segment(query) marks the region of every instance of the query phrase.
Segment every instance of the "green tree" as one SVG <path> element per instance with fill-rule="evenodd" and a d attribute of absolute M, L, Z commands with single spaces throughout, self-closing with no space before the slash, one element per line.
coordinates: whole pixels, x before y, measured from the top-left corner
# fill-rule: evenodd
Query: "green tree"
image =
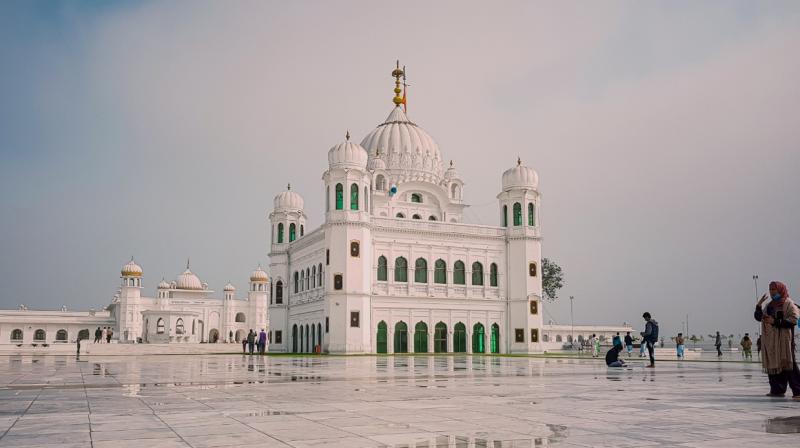
<path fill-rule="evenodd" d="M 563 272 L 561 267 L 547 258 L 542 258 L 542 286 L 545 299 L 551 302 L 556 301 L 558 292 L 563 286 Z"/>

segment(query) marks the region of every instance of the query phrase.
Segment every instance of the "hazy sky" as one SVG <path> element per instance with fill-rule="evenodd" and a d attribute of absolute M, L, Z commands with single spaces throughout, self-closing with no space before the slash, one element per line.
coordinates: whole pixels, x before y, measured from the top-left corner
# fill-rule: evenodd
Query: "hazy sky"
<path fill-rule="evenodd" d="M 762 292 L 770 279 L 781 279 L 800 297 L 800 2 L 745 1 L 595 2 L 176 2 L 45 2 L 4 0 L 0 10 L 0 307 L 59 308 L 85 309 L 107 304 L 118 286 L 119 269 L 133 254 L 144 269 L 148 295 L 162 276 L 174 279 L 191 256 L 192 269 L 218 292 L 228 280 L 245 290 L 249 273 L 259 262 L 267 264 L 268 220 L 273 197 L 289 183 L 304 196 L 311 228 L 321 223 L 327 150 L 350 130 L 357 142 L 390 113 L 394 59 L 408 66 L 409 116 L 436 139 L 446 160 L 453 159 L 466 182 L 467 221 L 496 225 L 501 173 L 520 157 L 540 174 L 544 254 L 563 266 L 567 279 L 558 304 L 546 307 L 548 318 L 569 323 L 569 295 L 575 295 L 575 323 L 641 323 L 641 311 L 650 310 L 667 335 L 677 331 L 688 312 L 692 333 L 755 331 L 753 273 L 758 273 Z"/>

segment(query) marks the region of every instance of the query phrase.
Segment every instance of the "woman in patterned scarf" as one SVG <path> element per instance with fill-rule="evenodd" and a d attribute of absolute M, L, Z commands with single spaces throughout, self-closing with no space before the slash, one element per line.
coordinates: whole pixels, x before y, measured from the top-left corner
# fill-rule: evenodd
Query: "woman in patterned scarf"
<path fill-rule="evenodd" d="M 770 392 L 767 396 L 778 397 L 783 397 L 786 392 L 788 384 L 792 391 L 794 400 L 800 401 L 800 371 L 795 361 L 794 330 L 798 320 L 798 309 L 789 297 L 788 288 L 782 282 L 772 281 L 769 286 L 769 298 L 765 293 L 757 303 L 754 315 L 755 319 L 761 322 L 763 351 L 762 362 L 764 372 L 768 374 L 770 386 Z M 771 299 L 766 307 L 761 306 L 767 299 Z"/>

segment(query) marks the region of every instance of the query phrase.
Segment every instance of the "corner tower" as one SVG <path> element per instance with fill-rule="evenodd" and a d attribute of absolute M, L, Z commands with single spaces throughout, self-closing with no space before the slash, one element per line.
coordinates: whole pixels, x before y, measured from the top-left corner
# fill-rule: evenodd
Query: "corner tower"
<path fill-rule="evenodd" d="M 121 268 L 121 279 L 122 281 L 119 293 L 120 310 L 117 319 L 118 327 L 117 329 L 120 342 L 135 342 L 139 334 L 141 326 L 141 295 L 143 270 L 131 257 L 130 261 Z"/>
<path fill-rule="evenodd" d="M 506 295 L 508 303 L 508 349 L 510 353 L 528 353 L 541 351 L 542 314 L 541 249 L 541 238 L 538 218 L 540 199 L 538 188 L 538 175 L 535 170 L 526 166 L 518 159 L 516 166 L 504 172 L 502 178 L 502 191 L 497 197 L 499 202 L 501 225 L 506 228 L 507 251 L 507 290 Z"/>

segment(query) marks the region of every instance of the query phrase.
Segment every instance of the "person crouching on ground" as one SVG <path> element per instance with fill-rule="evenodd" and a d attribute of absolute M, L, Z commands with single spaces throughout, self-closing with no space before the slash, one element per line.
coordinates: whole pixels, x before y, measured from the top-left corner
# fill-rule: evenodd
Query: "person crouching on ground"
<path fill-rule="evenodd" d="M 605 360 L 608 367 L 625 367 L 626 365 L 624 361 L 618 357 L 623 348 L 621 344 L 616 344 L 606 353 Z"/>
<path fill-rule="evenodd" d="M 642 317 L 645 319 L 646 323 L 645 331 L 640 333 L 643 339 L 641 344 L 645 345 L 649 354 L 650 364 L 645 367 L 654 368 L 654 345 L 658 340 L 658 324 L 651 316 L 649 312 L 645 312 Z"/>
<path fill-rule="evenodd" d="M 685 345 L 683 344 L 685 343 L 684 338 L 682 333 L 678 333 L 678 335 L 675 340 L 676 342 L 677 358 L 682 359 L 684 358 Z"/>
<path fill-rule="evenodd" d="M 787 389 L 787 384 L 791 388 L 794 400 L 800 401 L 800 371 L 796 363 L 794 337 L 794 328 L 798 321 L 799 310 L 790 298 L 786 285 L 780 282 L 774 281 L 769 284 L 770 301 L 765 308 L 761 306 L 768 298 L 766 294 L 761 297 L 756 306 L 754 318 L 761 322 L 762 344 L 762 366 L 769 379 L 770 391 L 766 396 L 777 397 L 783 397 Z"/>

